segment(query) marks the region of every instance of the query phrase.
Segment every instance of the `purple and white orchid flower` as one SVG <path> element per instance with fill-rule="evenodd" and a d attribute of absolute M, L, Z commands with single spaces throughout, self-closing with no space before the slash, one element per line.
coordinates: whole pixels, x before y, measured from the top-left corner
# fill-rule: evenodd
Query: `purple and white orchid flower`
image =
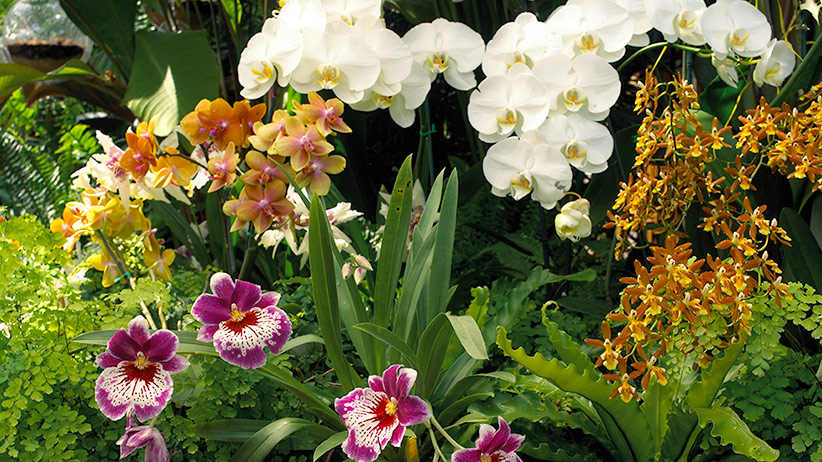
<path fill-rule="evenodd" d="M 272 354 L 279 353 L 291 334 L 291 324 L 285 312 L 276 306 L 280 296 L 277 292 L 262 292 L 259 285 L 240 280 L 234 281 L 227 273 L 218 273 L 212 276 L 210 283 L 213 294 L 204 294 L 199 296 L 193 306 L 191 312 L 195 319 L 205 324 L 198 333 L 198 341 L 213 341 L 215 349 L 223 359 L 231 364 L 247 369 L 258 368 L 266 364 L 266 355 L 263 347 L 268 346 Z"/>
<path fill-rule="evenodd" d="M 132 415 L 127 415 L 127 425 L 125 433 L 117 442 L 120 447 L 120 460 L 126 457 L 136 450 L 145 447 L 145 462 L 170 462 L 170 455 L 161 432 L 152 426 L 133 426 Z"/>
<path fill-rule="evenodd" d="M 173 390 L 173 383 L 171 375 L 182 371 L 189 365 L 189 361 L 176 353 L 179 343 L 177 336 L 169 330 L 160 330 L 150 335 L 147 322 L 141 315 L 129 322 L 127 330 L 122 328 L 114 334 L 108 343 L 106 352 L 99 355 L 96 360 L 97 364 L 104 369 L 96 382 L 95 397 L 102 412 L 111 420 L 118 420 L 131 411 L 141 421 L 145 421 L 158 415 L 166 405 Z"/>
<path fill-rule="evenodd" d="M 452 453 L 451 462 L 521 462 L 521 460 L 515 452 L 522 443 L 525 437 L 522 435 L 511 433 L 509 425 L 502 417 L 498 417 L 498 430 L 492 426 L 487 424 L 480 425 L 479 436 L 476 442 L 475 448 L 465 449 L 461 449 Z"/>
<path fill-rule="evenodd" d="M 417 371 L 398 364 L 390 366 L 381 376 L 371 376 L 368 380 L 369 388 L 356 388 L 343 398 L 336 399 L 335 408 L 349 431 L 349 436 L 341 446 L 347 456 L 358 462 L 369 462 L 375 460 L 390 441 L 393 446 L 399 447 L 407 426 L 423 423 L 431 417 L 431 412 L 427 403 L 419 397 L 408 395 L 417 377 Z"/>

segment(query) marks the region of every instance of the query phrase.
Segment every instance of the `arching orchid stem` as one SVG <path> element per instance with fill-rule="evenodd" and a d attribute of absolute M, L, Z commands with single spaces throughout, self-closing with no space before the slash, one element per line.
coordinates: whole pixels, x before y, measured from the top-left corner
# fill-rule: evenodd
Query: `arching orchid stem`
<path fill-rule="evenodd" d="M 238 275 L 238 279 L 243 279 L 247 272 L 250 268 L 251 264 L 255 259 L 256 253 L 258 247 L 255 245 L 254 238 L 251 232 L 247 237 L 246 249 L 242 264 Z"/>
<path fill-rule="evenodd" d="M 662 47 L 666 49 L 669 46 L 686 51 L 697 53 L 702 53 L 706 51 L 700 48 L 675 43 L 663 42 L 660 42 L 648 45 L 636 51 L 617 67 L 618 72 L 622 70 L 626 65 L 648 51 Z"/>
<path fill-rule="evenodd" d="M 433 425 L 446 440 L 453 446 L 457 449 L 465 449 L 461 445 L 452 438 L 436 419 L 432 414 L 430 421 Z M 426 424 L 427 426 L 427 421 Z"/>
<path fill-rule="evenodd" d="M 435 461 L 439 457 L 445 461 L 447 460 L 442 453 L 436 440 L 436 436 L 430 424 L 429 424 L 427 420 L 424 424 L 427 428 L 429 432 L 431 440 L 432 445 L 435 451 Z"/>
<path fill-rule="evenodd" d="M 155 424 L 159 416 L 159 414 L 155 416 L 154 416 L 150 422 L 148 426 L 149 428 L 154 427 Z"/>
<path fill-rule="evenodd" d="M 748 80 L 745 85 L 738 95 L 735 104 L 732 109 L 730 113 L 728 118 L 725 123 L 725 126 L 729 125 L 734 116 L 735 113 L 740 103 L 741 99 L 745 92 L 750 86 L 752 82 Z"/>
<path fill-rule="evenodd" d="M 300 197 L 302 201 L 306 208 L 310 210 L 311 202 L 304 193 L 302 189 L 281 163 L 274 159 L 268 159 L 275 164 L 286 176 L 293 187 Z"/>

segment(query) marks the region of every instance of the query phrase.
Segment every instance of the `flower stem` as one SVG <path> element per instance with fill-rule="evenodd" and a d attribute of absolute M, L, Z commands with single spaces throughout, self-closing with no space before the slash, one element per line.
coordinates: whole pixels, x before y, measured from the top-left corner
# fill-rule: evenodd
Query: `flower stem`
<path fill-rule="evenodd" d="M 430 434 L 432 445 L 435 451 L 435 461 L 437 456 L 442 458 L 444 462 L 447 460 L 442 453 L 438 445 L 436 440 L 436 436 L 427 420 L 424 424 L 427 428 Z M 432 419 L 433 421 L 433 416 Z"/>
<path fill-rule="evenodd" d="M 454 440 L 440 424 L 432 414 L 430 421 L 449 443 L 457 449 L 464 449 L 464 447 Z"/>

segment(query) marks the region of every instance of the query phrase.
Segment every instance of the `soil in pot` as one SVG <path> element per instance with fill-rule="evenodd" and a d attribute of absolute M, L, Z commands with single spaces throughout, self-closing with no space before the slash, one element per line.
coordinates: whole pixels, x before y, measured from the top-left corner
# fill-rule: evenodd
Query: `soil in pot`
<path fill-rule="evenodd" d="M 14 63 L 25 65 L 36 69 L 42 72 L 48 72 L 61 66 L 72 59 L 81 57 L 85 51 L 82 45 L 74 41 L 66 39 L 51 40 L 49 41 L 34 39 L 28 39 L 9 42 L 6 45 Z"/>

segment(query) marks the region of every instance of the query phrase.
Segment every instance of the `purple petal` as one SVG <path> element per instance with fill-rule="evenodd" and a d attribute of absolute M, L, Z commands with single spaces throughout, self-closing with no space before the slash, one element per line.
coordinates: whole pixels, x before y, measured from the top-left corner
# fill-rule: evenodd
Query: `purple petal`
<path fill-rule="evenodd" d="M 123 360 L 136 360 L 140 345 L 133 340 L 125 329 L 121 328 L 112 336 L 107 345 L 107 351 L 110 352 L 113 356 Z"/>
<path fill-rule="evenodd" d="M 278 308 L 268 308 L 267 310 L 282 327 L 274 335 L 265 341 L 265 343 L 269 348 L 272 354 L 279 354 L 280 352 L 291 335 L 292 331 L 291 324 L 285 312 Z"/>
<path fill-rule="evenodd" d="M 156 432 L 146 448 L 145 458 L 145 462 L 170 462 L 170 455 L 163 437 L 160 431 Z"/>
<path fill-rule="evenodd" d="M 274 291 L 270 291 L 261 294 L 261 298 L 257 304 L 258 307 L 265 308 L 271 308 L 276 306 L 280 299 L 280 294 Z"/>
<path fill-rule="evenodd" d="M 507 453 L 511 453 L 518 449 L 526 437 L 523 435 L 512 433 L 509 437 L 507 441 L 504 443 L 500 449 L 501 450 Z"/>
<path fill-rule="evenodd" d="M 371 375 L 368 379 L 368 385 L 372 390 L 380 392 L 385 392 L 383 385 L 383 381 L 381 376 Z"/>
<path fill-rule="evenodd" d="M 492 425 L 486 424 L 480 424 L 479 435 L 475 443 L 476 448 L 484 451 L 488 449 L 490 443 L 496 433 L 496 429 Z"/>
<path fill-rule="evenodd" d="M 203 294 L 198 297 L 191 309 L 191 313 L 193 317 L 204 324 L 218 324 L 223 321 L 229 320 L 231 311 L 230 306 L 229 299 L 224 299 L 218 296 L 207 294 Z"/>
<path fill-rule="evenodd" d="M 477 447 L 485 453 L 490 454 L 502 448 L 508 440 L 510 434 L 510 428 L 507 423 L 502 417 L 498 417 L 498 424 L 499 428 L 491 437 L 486 439 L 486 444 L 482 445 L 478 444 Z"/>
<path fill-rule="evenodd" d="M 182 356 L 176 354 L 169 360 L 161 363 L 164 370 L 171 374 L 175 374 L 180 372 L 186 369 L 190 364 L 188 360 Z"/>
<path fill-rule="evenodd" d="M 210 324 L 202 327 L 200 329 L 197 336 L 197 340 L 203 342 L 212 342 L 214 333 L 218 330 L 219 326 L 215 324 Z"/>
<path fill-rule="evenodd" d="M 222 359 L 231 364 L 246 369 L 252 369 L 262 367 L 266 362 L 266 354 L 261 346 L 250 348 L 244 351 L 240 348 L 223 344 L 215 339 L 214 345 L 216 350 Z"/>
<path fill-rule="evenodd" d="M 481 462 L 481 450 L 474 448 L 469 449 L 464 449 L 458 450 L 453 453 L 451 457 L 451 462 Z"/>
<path fill-rule="evenodd" d="M 398 394 L 397 379 L 397 371 L 403 366 L 399 364 L 396 364 L 389 367 L 384 371 L 383 376 L 383 385 L 385 393 L 390 397 L 395 398 L 399 398 Z"/>
<path fill-rule="evenodd" d="M 235 284 L 233 295 L 231 299 L 232 303 L 236 304 L 240 311 L 244 312 L 258 306 L 258 301 L 260 300 L 261 294 L 260 286 L 246 281 L 237 280 Z"/>
<path fill-rule="evenodd" d="M 345 396 L 341 398 L 337 398 L 335 401 L 335 409 L 343 422 L 346 422 L 348 412 L 354 408 L 356 403 L 361 397 L 363 393 L 363 388 L 355 388 Z"/>
<path fill-rule="evenodd" d="M 392 446 L 397 447 L 401 447 L 402 439 L 405 433 L 406 427 L 403 425 L 399 425 L 392 434 L 390 442 L 391 442 Z"/>
<path fill-rule="evenodd" d="M 138 345 L 142 346 L 146 342 L 150 335 L 149 327 L 147 322 L 143 316 L 137 316 L 130 321 L 128 325 L 128 331 L 129 335 Z"/>
<path fill-rule="evenodd" d="M 148 360 L 154 362 L 163 362 L 168 361 L 175 356 L 176 351 L 179 345 L 179 340 L 175 334 L 168 330 L 163 329 L 156 332 L 149 337 L 147 341 L 143 344 L 142 349 Z"/>
<path fill-rule="evenodd" d="M 411 389 L 416 381 L 417 375 L 417 371 L 410 368 L 402 368 L 397 375 L 397 398 L 401 400 L 409 395 Z"/>
<path fill-rule="evenodd" d="M 370 445 L 366 445 L 358 444 L 354 430 L 349 431 L 349 437 L 344 441 L 341 447 L 345 454 L 350 458 L 358 462 L 370 462 L 376 460 L 380 453 L 379 446 L 375 447 Z"/>
<path fill-rule="evenodd" d="M 104 352 L 97 356 L 96 363 L 99 367 L 103 368 L 114 367 L 118 365 L 123 360 L 118 358 L 107 352 Z"/>
<path fill-rule="evenodd" d="M 210 286 L 213 294 L 227 301 L 230 301 L 234 290 L 234 283 L 230 275 L 223 273 L 216 273 L 211 277 Z"/>
<path fill-rule="evenodd" d="M 143 422 L 157 415 L 166 405 L 173 389 L 173 382 L 169 373 L 160 366 L 149 364 L 143 369 L 139 369 L 131 362 L 122 362 L 118 366 L 105 369 L 96 382 L 95 397 L 102 412 L 112 420 L 119 420 L 129 411 L 133 409 L 137 418 Z"/>
<path fill-rule="evenodd" d="M 120 459 L 123 459 L 139 448 L 146 447 L 153 438 L 155 432 L 160 433 L 155 428 L 147 426 L 134 426 L 126 429 L 125 434 L 116 442 L 120 447 Z"/>
<path fill-rule="evenodd" d="M 427 403 L 417 396 L 409 396 L 398 402 L 397 414 L 400 424 L 406 426 L 418 424 L 427 421 L 431 416 L 431 412 Z"/>
<path fill-rule="evenodd" d="M 213 338 L 215 349 L 225 361 L 246 368 L 253 368 L 262 366 L 265 362 L 265 354 L 262 348 L 267 345 L 276 353 L 280 351 L 291 332 L 291 327 L 287 317 L 281 309 L 263 309 L 255 307 L 243 313 L 243 319 L 222 322 L 214 333 Z"/>

